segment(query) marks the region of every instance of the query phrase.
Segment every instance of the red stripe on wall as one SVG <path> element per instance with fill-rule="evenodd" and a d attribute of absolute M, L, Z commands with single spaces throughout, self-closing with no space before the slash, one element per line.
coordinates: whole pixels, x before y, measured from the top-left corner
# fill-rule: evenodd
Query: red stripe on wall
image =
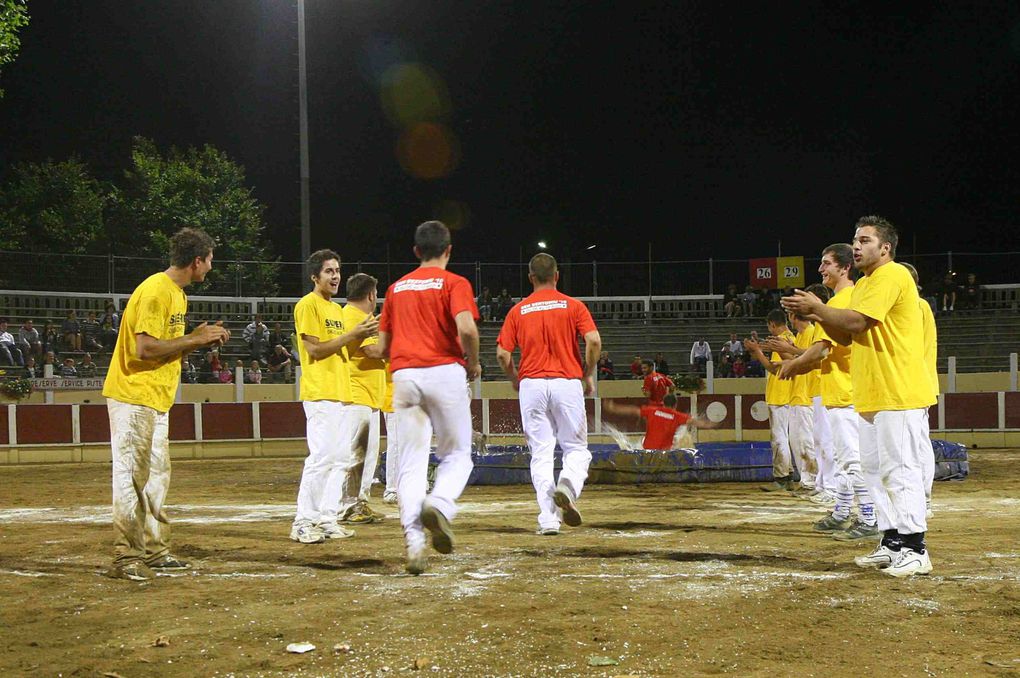
<path fill-rule="evenodd" d="M 247 403 L 203 403 L 202 408 L 202 418 L 203 440 L 242 439 L 251 439 L 253 435 L 253 424 L 251 404 Z"/>
<path fill-rule="evenodd" d="M 19 405 L 17 413 L 17 437 L 19 444 L 50 444 L 73 443 L 73 436 L 71 411 L 71 405 L 34 404 L 30 405 Z"/>
<path fill-rule="evenodd" d="M 175 404 L 171 407 L 169 419 L 169 438 L 173 441 L 189 441 L 196 440 L 195 420 L 194 407 L 197 405 L 190 403 L 184 403 L 180 404 Z"/>
<path fill-rule="evenodd" d="M 1005 427 L 1008 428 L 1020 429 L 1020 392 L 1005 392 Z"/>
<path fill-rule="evenodd" d="M 742 395 L 742 428 L 748 430 L 762 430 L 770 428 L 770 424 L 767 418 L 763 421 L 759 421 L 754 418 L 751 413 L 752 406 L 757 402 L 762 402 L 764 405 L 764 399 L 762 396 L 753 394 Z"/>
<path fill-rule="evenodd" d="M 108 409 L 106 405 L 82 404 L 79 408 L 80 438 L 82 443 L 97 443 L 110 441 L 110 433 Z"/>
<path fill-rule="evenodd" d="M 306 434 L 306 416 L 301 402 L 259 402 L 260 427 L 262 438 L 266 439 L 279 438 L 304 438 Z"/>
<path fill-rule="evenodd" d="M 945 425 L 947 429 L 998 429 L 998 406 L 996 393 L 957 393 L 955 394 L 945 394 Z"/>
<path fill-rule="evenodd" d="M 10 443 L 9 436 L 9 407 L 6 405 L 0 405 L 0 445 L 7 445 Z"/>
<path fill-rule="evenodd" d="M 724 419 L 716 425 L 720 428 L 727 429 L 735 428 L 735 395 L 709 395 L 701 394 L 698 399 L 698 413 L 690 413 L 694 416 L 700 415 L 704 416 L 710 404 L 715 403 L 719 403 L 725 407 L 726 411 Z"/>

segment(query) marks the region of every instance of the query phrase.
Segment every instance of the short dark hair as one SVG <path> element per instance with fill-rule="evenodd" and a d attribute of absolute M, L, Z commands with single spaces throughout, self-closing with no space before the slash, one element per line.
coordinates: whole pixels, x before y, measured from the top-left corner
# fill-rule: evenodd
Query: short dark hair
<path fill-rule="evenodd" d="M 340 264 L 340 256 L 332 250 L 328 249 L 321 249 L 312 253 L 306 262 L 306 268 L 307 274 L 311 277 L 317 278 L 321 272 L 325 262 L 334 259 Z"/>
<path fill-rule="evenodd" d="M 668 407 L 672 408 L 676 406 L 677 402 L 677 397 L 673 394 L 666 394 L 663 398 L 663 404 Z"/>
<path fill-rule="evenodd" d="M 554 257 L 546 253 L 538 253 L 532 257 L 529 263 L 529 274 L 533 276 L 538 283 L 548 283 L 553 281 L 557 270 L 557 263 Z"/>
<path fill-rule="evenodd" d="M 765 320 L 769 323 L 780 325 L 785 325 L 787 322 L 787 315 L 782 309 L 773 309 L 768 312 Z"/>
<path fill-rule="evenodd" d="M 916 286 L 919 284 L 919 276 L 918 272 L 914 266 L 909 263 L 904 262 L 900 262 L 908 271 L 911 275 Z M 975 275 L 973 274 L 967 274 L 970 275 Z"/>
<path fill-rule="evenodd" d="M 374 277 L 365 273 L 356 273 L 347 279 L 347 291 L 346 298 L 350 301 L 360 301 L 367 298 L 371 292 L 377 288 L 378 280 Z"/>
<path fill-rule="evenodd" d="M 831 254 L 833 259 L 840 268 L 851 268 L 853 265 L 853 249 L 850 244 L 842 243 L 835 243 L 825 248 L 822 252 L 822 257 L 826 254 Z"/>
<path fill-rule="evenodd" d="M 415 230 L 414 243 L 422 260 L 428 260 L 440 257 L 451 243 L 450 231 L 447 226 L 440 221 L 430 220 L 419 225 Z"/>
<path fill-rule="evenodd" d="M 654 369 L 654 363 L 652 360 L 644 359 L 641 362 L 641 364 L 649 367 L 650 368 Z"/>
<path fill-rule="evenodd" d="M 171 265 L 177 268 L 185 268 L 191 265 L 196 258 L 206 259 L 213 250 L 216 244 L 213 238 L 200 229 L 188 228 L 182 228 L 170 238 L 170 259 Z"/>
<path fill-rule="evenodd" d="M 815 283 L 809 286 L 804 290 L 807 292 L 813 294 L 821 300 L 821 301 L 826 302 L 830 299 L 831 295 L 830 290 L 821 283 Z"/>
<path fill-rule="evenodd" d="M 873 215 L 868 215 L 860 218 L 857 222 L 855 228 L 859 228 L 869 226 L 875 229 L 879 237 L 880 243 L 890 243 L 890 257 L 894 259 L 898 242 L 898 231 L 889 221 L 879 216 Z"/>

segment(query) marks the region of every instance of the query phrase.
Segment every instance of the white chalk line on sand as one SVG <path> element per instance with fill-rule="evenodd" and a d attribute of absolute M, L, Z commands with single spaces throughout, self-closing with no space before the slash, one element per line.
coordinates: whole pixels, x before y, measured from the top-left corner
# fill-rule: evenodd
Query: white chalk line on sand
<path fill-rule="evenodd" d="M 56 573 L 48 573 L 33 571 L 12 570 L 0 569 L 0 574 L 5 574 L 15 576 L 35 578 L 46 577 L 59 577 L 64 575 Z"/>

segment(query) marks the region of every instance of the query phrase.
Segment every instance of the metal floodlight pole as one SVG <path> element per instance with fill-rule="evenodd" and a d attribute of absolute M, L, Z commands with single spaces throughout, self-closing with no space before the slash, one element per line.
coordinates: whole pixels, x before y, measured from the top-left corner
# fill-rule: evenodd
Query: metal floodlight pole
<path fill-rule="evenodd" d="M 306 261 L 310 254 L 310 193 L 309 186 L 310 180 L 308 134 L 307 93 L 306 43 L 305 28 L 305 5 L 304 0 L 297 0 L 298 16 L 299 105 L 300 155 L 300 189 L 301 211 L 301 255 L 302 261 Z"/>

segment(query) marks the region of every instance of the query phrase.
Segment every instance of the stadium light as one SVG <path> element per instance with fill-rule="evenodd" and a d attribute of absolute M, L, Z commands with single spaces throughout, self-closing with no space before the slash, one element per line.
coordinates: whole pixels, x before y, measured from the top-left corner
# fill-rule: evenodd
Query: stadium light
<path fill-rule="evenodd" d="M 542 241 L 538 241 L 537 245 L 539 249 L 546 249 L 547 245 L 545 241 L 543 239 Z"/>

